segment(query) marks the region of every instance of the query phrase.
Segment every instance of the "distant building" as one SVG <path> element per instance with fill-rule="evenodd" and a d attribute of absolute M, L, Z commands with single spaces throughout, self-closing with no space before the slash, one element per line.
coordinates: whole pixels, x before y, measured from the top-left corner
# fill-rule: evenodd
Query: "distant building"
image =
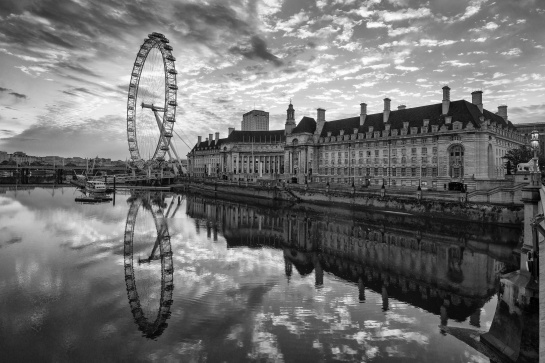
<path fill-rule="evenodd" d="M 7 160 L 8 162 L 10 159 L 10 157 L 8 153 L 3 151 L 0 151 L 0 163 Z"/>
<path fill-rule="evenodd" d="M 46 164 L 51 165 L 62 165 L 63 163 L 64 158 L 57 156 L 46 156 L 41 158 L 41 161 Z"/>
<path fill-rule="evenodd" d="M 279 179 L 284 169 L 284 152 L 285 130 L 259 131 L 235 131 L 234 128 L 229 128 L 228 138 L 219 139 L 219 131 L 215 135 L 214 140 L 211 133 L 204 142 L 199 135 L 197 143 L 188 155 L 188 172 L 192 175 L 199 177 L 217 177 L 230 180 L 254 181 L 259 178 L 263 178 L 272 180 Z"/>
<path fill-rule="evenodd" d="M 33 156 L 30 156 L 23 152 L 19 151 L 12 153 L 11 156 L 11 160 L 15 161 L 18 164 L 24 164 L 31 163 L 37 160 L 37 158 Z"/>
<path fill-rule="evenodd" d="M 269 131 L 269 113 L 261 110 L 253 110 L 244 114 L 241 126 L 242 131 Z"/>
<path fill-rule="evenodd" d="M 531 139 L 531 132 L 536 129 L 539 133 L 539 154 L 545 156 L 545 122 L 538 122 L 536 123 L 518 123 L 514 125 L 520 133 L 526 137 L 528 141 Z M 504 106 L 505 108 L 508 106 Z"/>

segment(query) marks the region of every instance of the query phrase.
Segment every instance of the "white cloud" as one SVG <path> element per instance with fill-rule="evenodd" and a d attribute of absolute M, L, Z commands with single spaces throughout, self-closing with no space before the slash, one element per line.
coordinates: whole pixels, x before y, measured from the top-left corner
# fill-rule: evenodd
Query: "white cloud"
<path fill-rule="evenodd" d="M 520 49 L 521 48 L 513 48 L 508 51 L 500 53 L 503 55 L 510 56 L 520 56 L 522 52 Z"/>
<path fill-rule="evenodd" d="M 478 13 L 483 3 L 484 3 L 488 0 L 472 0 L 466 8 L 464 14 L 456 19 L 454 20 L 457 21 L 461 21 L 465 20 L 474 15 Z"/>
<path fill-rule="evenodd" d="M 419 68 L 417 67 L 410 67 L 398 65 L 398 66 L 395 67 L 396 69 L 404 71 L 409 71 L 411 72 L 419 70 Z"/>
<path fill-rule="evenodd" d="M 302 9 L 299 13 L 295 14 L 287 20 L 285 21 L 278 21 L 274 29 L 275 31 L 282 30 L 289 33 L 290 32 L 294 30 L 297 26 L 309 20 L 309 17 Z"/>
<path fill-rule="evenodd" d="M 414 32 L 416 32 L 420 30 L 420 28 L 416 26 L 413 26 L 409 27 L 404 27 L 393 29 L 388 29 L 388 35 L 392 37 L 409 33 Z"/>
<path fill-rule="evenodd" d="M 375 12 L 371 10 L 370 10 L 366 7 L 362 6 L 361 8 L 357 9 L 353 9 L 348 12 L 349 13 L 358 15 L 363 18 L 367 18 L 374 14 Z"/>
<path fill-rule="evenodd" d="M 472 65 L 472 63 L 467 63 L 461 62 L 457 60 L 449 60 L 447 61 L 443 61 L 442 64 L 445 64 L 453 66 L 460 67 Z"/>
<path fill-rule="evenodd" d="M 471 42 L 485 42 L 487 39 L 487 37 L 479 37 L 481 38 L 471 39 Z"/>
<path fill-rule="evenodd" d="M 381 69 L 386 68 L 391 65 L 388 63 L 383 63 L 381 64 L 371 65 L 366 67 L 366 68 L 377 69 Z"/>
<path fill-rule="evenodd" d="M 421 46 L 433 47 L 438 46 L 444 46 L 453 44 L 459 41 L 454 40 L 447 40 L 439 41 L 432 39 L 422 39 L 418 42 L 419 43 L 415 42 L 414 45 Z"/>
<path fill-rule="evenodd" d="M 388 22 L 393 22 L 414 19 L 422 18 L 431 16 L 432 14 L 429 8 L 422 7 L 418 9 L 410 9 L 412 8 L 402 10 L 395 12 L 387 11 L 383 11 L 380 13 L 380 17 L 383 21 Z"/>
<path fill-rule="evenodd" d="M 493 78 L 498 78 L 506 75 L 506 74 L 499 72 L 495 72 L 492 77 Z"/>
<path fill-rule="evenodd" d="M 361 58 L 361 62 L 365 65 L 379 61 L 383 58 L 375 54 L 375 56 L 365 56 Z"/>
<path fill-rule="evenodd" d="M 473 28 L 468 31 L 471 31 L 476 32 L 487 31 L 487 30 L 491 31 L 496 30 L 499 26 L 499 25 L 493 22 L 489 22 L 480 28 Z"/>
<path fill-rule="evenodd" d="M 394 41 L 387 43 L 380 44 L 378 47 L 381 49 L 392 47 L 402 46 L 406 46 L 410 45 L 407 41 L 403 40 L 399 41 Z"/>
<path fill-rule="evenodd" d="M 383 22 L 379 21 L 370 21 L 366 23 L 366 27 L 369 28 L 375 28 L 388 27 L 388 25 Z"/>

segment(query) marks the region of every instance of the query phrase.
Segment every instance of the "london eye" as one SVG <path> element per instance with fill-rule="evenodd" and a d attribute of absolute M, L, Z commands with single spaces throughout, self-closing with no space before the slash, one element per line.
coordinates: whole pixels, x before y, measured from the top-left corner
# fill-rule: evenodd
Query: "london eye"
<path fill-rule="evenodd" d="M 170 307 L 172 303 L 173 287 L 173 268 L 172 253 L 168 228 L 163 211 L 161 197 L 154 198 L 149 193 L 132 197 L 126 223 L 124 238 L 124 273 L 128 299 L 133 317 L 139 329 L 147 338 L 154 339 L 161 335 L 167 326 L 166 320 L 170 317 Z M 137 288 L 137 280 L 135 276 L 135 268 L 134 259 L 135 249 L 139 248 L 138 244 L 146 249 L 152 248 L 147 258 L 136 260 L 138 266 L 155 264 L 160 259 L 160 294 L 151 293 L 146 287 L 143 280 L 154 280 L 141 277 L 139 288 L 145 293 L 139 295 Z M 147 297 L 159 294 L 158 306 L 154 308 L 145 302 Z M 138 219 L 139 214 L 149 217 L 150 212 L 152 218 Z M 155 239 L 153 247 L 149 244 L 151 237 Z M 151 311 L 158 309 L 154 320 Z M 147 272 L 137 266 L 136 270 L 142 273 Z M 144 224 L 143 228 L 137 229 L 140 224 Z M 149 220 L 152 226 L 145 226 Z"/>
<path fill-rule="evenodd" d="M 172 142 L 174 124 L 176 120 L 177 92 L 175 58 L 172 54 L 173 49 L 168 40 L 163 34 L 153 32 L 145 40 L 138 52 L 132 69 L 127 102 L 127 139 L 132 162 L 140 169 L 156 166 L 165 160 L 167 154 L 172 161 L 179 158 Z"/>

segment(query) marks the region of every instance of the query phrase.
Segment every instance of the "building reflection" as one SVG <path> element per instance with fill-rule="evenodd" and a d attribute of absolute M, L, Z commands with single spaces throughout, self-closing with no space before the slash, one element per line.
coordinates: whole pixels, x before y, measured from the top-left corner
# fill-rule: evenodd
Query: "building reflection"
<path fill-rule="evenodd" d="M 342 211 L 329 208 L 327 213 L 307 207 L 297 209 L 293 207 L 256 207 L 233 201 L 223 201 L 192 195 L 187 198 L 186 213 L 195 220 L 198 228 L 206 228 L 208 236 L 216 241 L 218 232 L 224 235 L 229 247 L 258 247 L 266 246 L 283 249 L 286 277 L 290 278 L 296 271 L 302 276 L 314 274 L 316 287 L 324 285 L 324 272 L 337 276 L 358 286 L 360 302 L 365 302 L 365 291 L 369 288 L 382 296 L 382 310 L 388 310 L 392 298 L 423 309 L 439 316 L 441 325 L 447 325 L 450 318 L 459 321 L 469 320 L 470 325 L 479 327 L 482 306 L 498 291 L 498 274 L 516 267 L 517 262 L 512 253 L 520 231 L 496 226 L 489 228 L 464 222 L 435 222 L 429 219 L 423 223 L 420 218 L 370 212 L 352 213 L 350 218 Z"/>
<path fill-rule="evenodd" d="M 165 205 L 162 194 L 146 193 L 139 193 L 131 196 L 128 200 L 130 204 L 124 234 L 124 271 L 128 300 L 136 324 L 145 337 L 152 339 L 159 337 L 164 331 L 167 326 L 166 322 L 170 315 L 170 307 L 172 303 L 173 287 L 173 272 L 174 274 L 170 237 L 164 211 Z M 161 287 L 160 298 L 157 315 L 153 318 L 144 315 L 136 286 L 136 280 L 134 269 L 133 245 L 135 226 L 138 213 L 151 213 L 153 218 L 157 233 L 155 240 L 150 242 L 150 252 L 148 258 L 140 259 L 135 263 L 161 263 Z"/>

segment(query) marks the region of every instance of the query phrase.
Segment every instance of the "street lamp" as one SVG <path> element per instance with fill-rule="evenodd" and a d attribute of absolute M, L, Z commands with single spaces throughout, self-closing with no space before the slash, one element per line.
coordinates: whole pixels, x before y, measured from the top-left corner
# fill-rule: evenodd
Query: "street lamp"
<path fill-rule="evenodd" d="M 533 172 L 534 174 L 533 181 L 534 185 L 539 185 L 539 179 L 541 179 L 537 176 L 539 175 L 538 164 L 537 152 L 539 147 L 539 133 L 535 128 L 531 133 L 531 138 L 530 145 L 534 152 L 534 158 L 533 156 L 534 164 Z"/>

